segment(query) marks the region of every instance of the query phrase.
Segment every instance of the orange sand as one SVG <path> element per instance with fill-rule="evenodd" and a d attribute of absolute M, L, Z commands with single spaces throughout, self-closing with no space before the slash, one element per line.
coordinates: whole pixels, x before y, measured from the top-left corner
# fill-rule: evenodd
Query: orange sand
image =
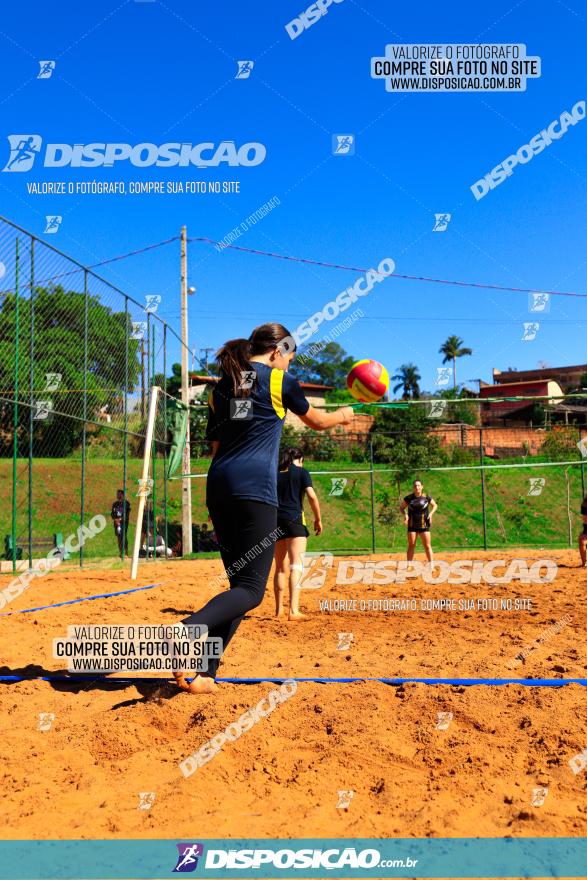
<path fill-rule="evenodd" d="M 269 837 L 580 836 L 587 834 L 587 770 L 574 776 L 567 760 L 587 747 L 586 689 L 578 684 L 558 689 L 510 685 L 497 687 L 408 684 L 400 688 L 373 682 L 346 684 L 301 683 L 295 695 L 186 779 L 177 764 L 263 698 L 275 685 L 222 685 L 218 696 L 190 697 L 163 681 L 159 684 L 66 684 L 27 682 L 0 686 L 4 779 L 2 804 L 3 838 Z M 547 555 L 560 565 L 557 581 L 546 585 L 478 586 L 425 585 L 420 581 L 401 586 L 333 586 L 333 571 L 323 589 L 306 593 L 303 604 L 311 616 L 300 624 L 274 620 L 271 582 L 264 603 L 245 620 L 221 667 L 220 676 L 250 676 L 587 677 L 584 649 L 586 571 L 578 568 L 575 552 L 490 554 L 492 558 Z M 177 622 L 213 594 L 210 584 L 222 570 L 219 560 L 142 564 L 137 585 L 163 581 L 155 590 L 1 619 L 1 674 L 39 675 L 64 668 L 52 656 L 52 638 L 64 636 L 67 625 Z M 529 596 L 533 610 L 461 613 L 435 612 L 319 612 L 320 598 Z M 3 610 L 15 610 L 130 587 L 128 572 L 60 571 L 34 581 L 29 590 Z M 572 620 L 520 663 L 514 656 L 567 614 Z M 550 788 L 544 806 L 530 807 L 533 788 Z M 42 711 L 56 715 L 50 732 L 36 729 Z M 138 810 L 139 792 L 156 793 L 150 810 Z M 351 649 L 338 651 L 338 632 L 353 632 Z M 436 729 L 438 711 L 454 713 L 448 730 Z M 347 810 L 337 808 L 339 790 L 355 792 Z"/>

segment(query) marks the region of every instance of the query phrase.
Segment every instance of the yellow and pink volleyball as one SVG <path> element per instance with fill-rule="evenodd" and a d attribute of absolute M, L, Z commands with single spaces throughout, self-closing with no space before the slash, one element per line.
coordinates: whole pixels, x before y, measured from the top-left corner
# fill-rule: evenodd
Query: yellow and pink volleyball
<path fill-rule="evenodd" d="M 379 401 L 387 393 L 389 386 L 389 376 L 387 370 L 381 363 L 371 359 L 363 359 L 354 364 L 347 377 L 347 386 L 354 399 L 364 403 L 373 403 Z"/>

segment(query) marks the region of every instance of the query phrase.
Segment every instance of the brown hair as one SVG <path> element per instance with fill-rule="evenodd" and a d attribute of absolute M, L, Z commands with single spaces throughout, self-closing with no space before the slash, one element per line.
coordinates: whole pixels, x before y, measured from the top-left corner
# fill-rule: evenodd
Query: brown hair
<path fill-rule="evenodd" d="M 216 353 L 216 359 L 222 376 L 229 378 L 232 382 L 234 394 L 239 397 L 248 397 L 251 389 L 242 387 L 242 372 L 250 370 L 250 358 L 254 356 L 264 354 L 276 348 L 280 342 L 292 335 L 282 324 L 271 322 L 255 328 L 248 339 L 240 338 L 227 341 Z"/>

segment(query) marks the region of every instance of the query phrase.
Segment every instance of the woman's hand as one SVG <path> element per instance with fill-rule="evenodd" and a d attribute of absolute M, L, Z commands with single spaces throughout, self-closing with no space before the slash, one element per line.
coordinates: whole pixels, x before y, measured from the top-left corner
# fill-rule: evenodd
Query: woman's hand
<path fill-rule="evenodd" d="M 314 523 L 314 527 L 315 533 L 317 536 L 321 534 L 323 529 L 322 528 L 322 523 L 320 519 L 315 519 Z"/>
<path fill-rule="evenodd" d="M 345 406 L 336 411 L 339 413 L 342 419 L 342 424 L 348 424 L 353 421 L 354 415 L 354 411 L 352 406 Z"/>

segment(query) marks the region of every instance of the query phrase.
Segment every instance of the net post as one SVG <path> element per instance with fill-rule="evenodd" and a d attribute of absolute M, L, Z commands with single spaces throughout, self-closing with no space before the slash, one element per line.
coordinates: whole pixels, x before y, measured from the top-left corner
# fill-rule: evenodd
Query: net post
<path fill-rule="evenodd" d="M 154 427 L 156 415 L 158 394 L 160 390 L 158 386 L 153 385 L 151 392 L 143 459 L 142 478 L 142 490 L 139 496 L 139 500 L 131 566 L 131 580 L 136 580 L 137 574 L 140 545 L 142 519 L 144 511 L 146 498 L 145 489 L 145 485 L 149 472 L 149 464 Z M 148 545 L 148 535 L 147 537 L 147 547 Z"/>
<path fill-rule="evenodd" d="M 120 554 L 123 562 L 127 551 L 127 533 L 128 527 L 126 507 L 127 501 L 127 474 L 128 452 L 128 397 L 129 375 L 129 319 L 128 296 L 125 295 L 125 347 L 124 368 L 125 372 L 124 387 L 123 417 L 124 421 L 123 454 L 123 503 L 122 526 L 122 548 Z"/>
<path fill-rule="evenodd" d="M 585 479 L 585 458 L 581 452 L 581 475 L 582 497 L 584 498 L 586 494 Z M 580 425 L 578 429 L 579 439 L 579 443 L 581 443 L 583 439 L 583 430 Z"/>
<path fill-rule="evenodd" d="M 376 550 L 376 539 L 375 516 L 374 478 L 373 440 L 370 436 L 370 483 L 371 505 L 371 522 L 372 544 L 372 550 L 374 554 Z"/>
<path fill-rule="evenodd" d="M 33 419 L 34 413 L 34 357 L 35 353 L 34 344 L 35 324 L 34 301 L 35 291 L 34 287 L 35 253 L 35 238 L 31 236 L 30 251 L 30 330 L 29 351 L 30 365 L 29 363 L 30 379 L 29 441 L 28 460 L 28 550 L 29 566 L 32 570 L 33 560 L 32 553 L 33 531 L 33 433 L 34 423 Z"/>
<path fill-rule="evenodd" d="M 481 482 L 482 518 L 483 516 L 483 545 L 486 551 L 488 547 L 487 536 L 487 524 L 486 501 L 485 469 L 484 462 L 483 430 L 480 425 L 479 430 L 479 458 Z"/>
<path fill-rule="evenodd" d="M 88 362 L 88 325 L 89 305 L 88 282 L 88 272 L 86 268 L 84 271 L 84 354 L 83 377 L 83 415 L 82 438 L 81 482 L 80 505 L 80 526 L 84 527 L 85 510 L 86 456 L 87 432 L 87 384 Z M 84 542 L 80 540 L 79 555 L 79 563 L 81 569 L 83 566 L 83 554 Z"/>
<path fill-rule="evenodd" d="M 13 455 L 12 478 L 12 519 L 11 526 L 12 548 L 12 571 L 16 574 L 17 545 L 17 470 L 18 448 L 18 404 L 19 382 L 19 349 L 20 333 L 19 316 L 20 256 L 19 249 L 20 241 L 17 236 L 15 244 L 15 362 L 13 416 Z"/>

